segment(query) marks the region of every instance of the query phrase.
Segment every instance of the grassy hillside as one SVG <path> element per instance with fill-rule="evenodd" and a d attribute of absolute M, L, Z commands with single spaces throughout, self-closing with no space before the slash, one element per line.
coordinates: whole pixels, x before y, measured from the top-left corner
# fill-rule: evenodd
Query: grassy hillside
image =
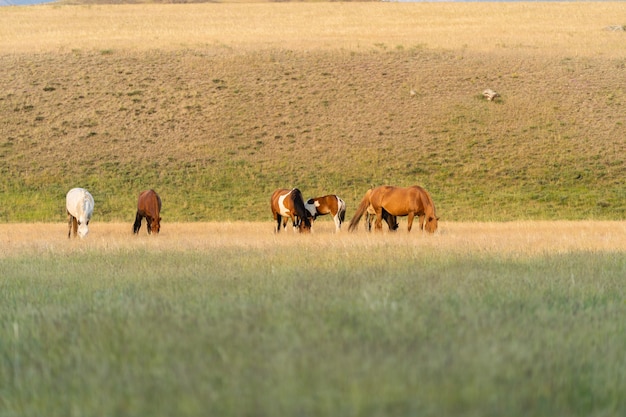
<path fill-rule="evenodd" d="M 64 220 L 64 193 L 76 185 L 91 189 L 95 199 L 98 221 L 132 220 L 137 193 L 145 188 L 154 187 L 164 199 L 164 219 L 180 221 L 234 219 L 269 220 L 269 195 L 277 187 L 299 187 L 306 196 L 336 192 L 348 202 L 348 217 L 368 187 L 379 184 L 422 185 L 430 190 L 443 220 L 577 219 L 624 219 L 626 211 L 624 115 L 626 58 L 615 49 L 578 53 L 523 44 L 502 44 L 489 49 L 433 47 L 416 39 L 395 44 L 393 32 L 403 30 L 388 23 L 386 36 L 361 47 L 233 47 L 222 44 L 182 44 L 155 49 L 107 47 L 5 51 L 0 54 L 0 167 L 0 222 Z M 489 103 L 480 94 L 486 88 L 498 90 L 502 98 Z M 72 13 L 72 6 L 39 10 Z M 626 36 L 594 28 L 603 37 Z M 309 34 L 306 27 L 292 36 L 305 39 Z M 375 15 L 360 18 L 363 30 Z M 520 22 L 533 21 L 520 10 Z M 110 30 L 111 45 L 115 44 L 114 30 Z"/>

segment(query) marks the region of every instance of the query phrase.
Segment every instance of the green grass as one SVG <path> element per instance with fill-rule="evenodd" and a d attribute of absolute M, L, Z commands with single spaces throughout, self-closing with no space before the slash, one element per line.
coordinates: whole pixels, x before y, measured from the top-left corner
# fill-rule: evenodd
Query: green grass
<path fill-rule="evenodd" d="M 0 317 L 0 416 L 78 415 L 177 416 L 197 415 L 510 416 L 591 416 L 620 415 L 625 413 L 626 365 L 624 361 L 626 298 L 622 277 L 626 276 L 626 259 L 619 253 L 574 253 L 531 258 L 441 254 L 429 249 L 416 254 L 414 248 L 382 245 L 371 252 L 352 246 L 333 252 L 314 251 L 314 256 L 302 256 L 301 248 L 239 250 L 223 248 L 212 251 L 150 252 L 146 249 L 79 250 L 66 255 L 18 256 L 0 259 Z"/>
<path fill-rule="evenodd" d="M 430 190 L 442 219 L 454 221 L 476 220 L 573 219 L 623 220 L 626 211 L 623 109 L 626 98 L 620 70 L 624 60 L 609 58 L 610 54 L 593 57 L 564 57 L 557 53 L 446 51 L 407 46 L 401 49 L 364 48 L 359 51 L 329 50 L 295 51 L 285 50 L 235 51 L 212 45 L 172 51 L 81 51 L 2 55 L 0 85 L 0 190 L 3 194 L 0 221 L 63 221 L 64 192 L 77 185 L 90 189 L 96 201 L 95 217 L 100 221 L 125 221 L 132 217 L 138 192 L 151 187 L 163 197 L 165 219 L 170 221 L 269 220 L 268 200 L 274 188 L 298 186 L 307 197 L 335 192 L 348 202 L 348 217 L 371 184 L 421 185 Z M 498 102 L 488 102 L 479 95 L 488 86 L 503 94 Z"/>

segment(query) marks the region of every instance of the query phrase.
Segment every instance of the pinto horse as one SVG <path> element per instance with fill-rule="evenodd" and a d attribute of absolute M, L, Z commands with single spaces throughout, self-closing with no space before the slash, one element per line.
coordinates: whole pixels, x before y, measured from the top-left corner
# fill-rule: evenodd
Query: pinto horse
<path fill-rule="evenodd" d="M 160 230 L 160 223 L 161 219 L 160 214 L 162 204 L 159 195 L 153 190 L 151 189 L 140 192 L 138 200 L 136 218 L 133 227 L 133 233 L 138 235 L 141 225 L 142 219 L 146 217 L 146 225 L 148 234 L 151 234 L 153 230 L 158 234 Z"/>
<path fill-rule="evenodd" d="M 344 201 L 339 197 L 335 195 L 328 195 L 324 196 L 311 198 L 304 203 L 306 209 L 314 221 L 319 216 L 331 214 L 335 223 L 337 233 L 341 230 L 341 225 L 345 219 L 346 205 Z"/>
<path fill-rule="evenodd" d="M 432 233 L 436 231 L 438 224 L 438 219 L 433 201 L 430 195 L 426 190 L 419 186 L 404 187 L 386 186 L 380 186 L 368 191 L 361 202 L 350 224 L 349 230 L 352 230 L 358 223 L 363 214 L 367 211 L 370 205 L 376 216 L 375 230 L 381 230 L 384 212 L 386 212 L 391 216 L 408 216 L 408 231 L 411 231 L 413 220 L 416 215 L 419 217 L 420 229 Z"/>
<path fill-rule="evenodd" d="M 89 232 L 88 225 L 92 216 L 94 207 L 94 200 L 91 194 L 86 190 L 82 188 L 73 188 L 66 194 L 66 209 L 68 216 L 68 223 L 69 229 L 68 234 L 68 238 L 72 237 L 72 233 L 75 238 L 77 235 L 81 238 L 86 237 Z"/>
<path fill-rule="evenodd" d="M 300 232 L 310 232 L 311 224 L 307 210 L 306 210 L 302 194 L 298 188 L 290 189 L 278 189 L 272 194 L 270 202 L 273 217 L 277 224 L 276 233 L 280 232 L 282 222 L 282 228 L 286 228 L 287 218 L 291 219 L 295 232 L 296 228 Z"/>

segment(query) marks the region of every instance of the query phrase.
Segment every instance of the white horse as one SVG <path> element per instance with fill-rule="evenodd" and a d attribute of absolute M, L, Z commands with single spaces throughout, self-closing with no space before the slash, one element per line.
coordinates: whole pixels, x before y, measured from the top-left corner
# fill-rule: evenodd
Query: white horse
<path fill-rule="evenodd" d="M 73 234 L 75 237 L 78 234 L 82 239 L 89 233 L 88 225 L 93 213 L 94 205 L 94 200 L 91 194 L 86 190 L 82 188 L 73 188 L 66 194 L 66 209 L 69 217 L 68 222 L 69 227 L 68 238 Z"/>

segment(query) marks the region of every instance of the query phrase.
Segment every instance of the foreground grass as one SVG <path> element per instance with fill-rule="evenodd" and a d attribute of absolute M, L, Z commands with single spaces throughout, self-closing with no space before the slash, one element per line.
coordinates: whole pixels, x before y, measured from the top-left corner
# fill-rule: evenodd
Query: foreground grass
<path fill-rule="evenodd" d="M 252 237 L 227 244 L 208 242 L 197 248 L 167 242 L 167 234 L 156 239 L 136 238 L 129 244 L 114 240 L 105 245 L 96 241 L 96 247 L 82 242 L 65 242 L 68 250 L 56 250 L 54 244 L 36 255 L 25 252 L 0 258 L 1 323 L 0 333 L 0 416 L 72 415 L 287 415 L 564 416 L 619 415 L 625 413 L 626 365 L 624 361 L 626 298 L 626 258 L 621 251 L 572 251 L 525 255 L 511 253 L 441 250 L 454 229 L 441 236 L 358 234 L 327 239 L 333 235 Z"/>

